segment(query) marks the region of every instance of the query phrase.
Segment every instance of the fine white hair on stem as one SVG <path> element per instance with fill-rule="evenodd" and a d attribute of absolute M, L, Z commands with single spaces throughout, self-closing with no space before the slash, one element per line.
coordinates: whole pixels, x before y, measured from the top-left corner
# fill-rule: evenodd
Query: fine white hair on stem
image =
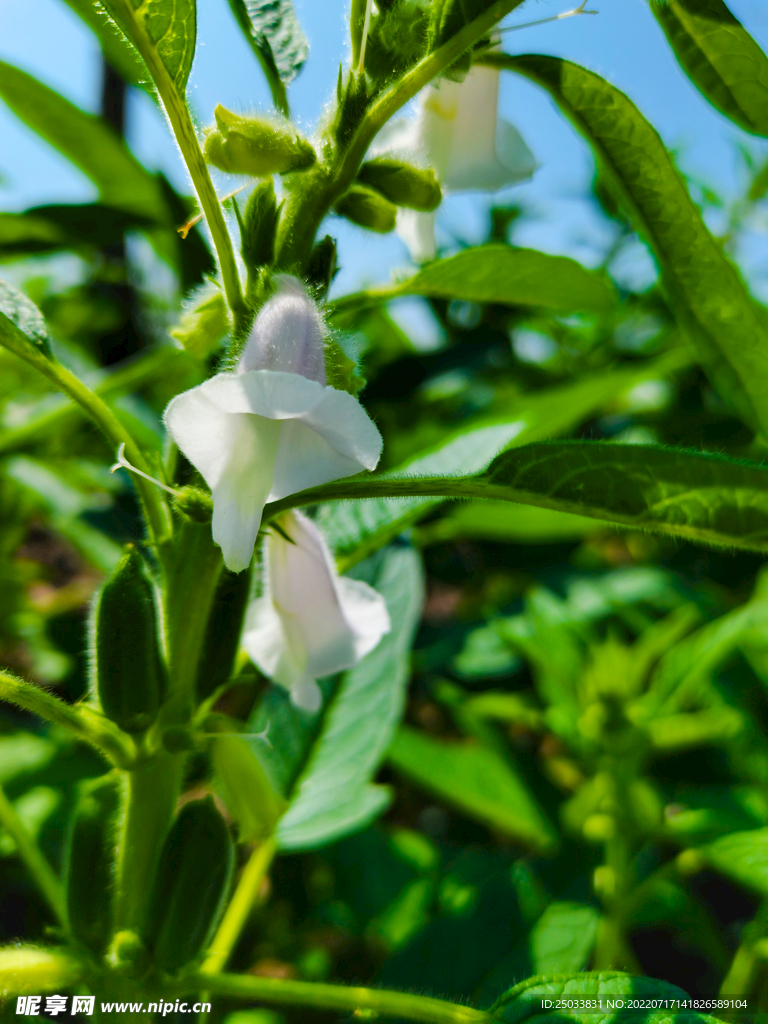
<path fill-rule="evenodd" d="M 367 39 L 370 27 L 373 0 L 366 0 L 366 4 L 361 42 L 360 54 L 357 71 L 362 74 L 364 70 L 365 55 L 366 51 Z"/>

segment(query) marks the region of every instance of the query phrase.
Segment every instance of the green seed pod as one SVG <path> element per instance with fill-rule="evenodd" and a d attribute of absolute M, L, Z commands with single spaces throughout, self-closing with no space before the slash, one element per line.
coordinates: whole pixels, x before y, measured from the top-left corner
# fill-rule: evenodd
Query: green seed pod
<path fill-rule="evenodd" d="M 271 179 L 255 185 L 247 202 L 240 224 L 241 230 L 241 251 L 246 267 L 250 269 L 268 265 L 273 263 L 275 235 L 278 217 L 278 210 L 273 183 Z"/>
<path fill-rule="evenodd" d="M 358 181 L 378 191 L 396 205 L 423 211 L 432 211 L 438 207 L 442 199 L 442 191 L 434 173 L 431 169 L 420 169 L 391 158 L 379 158 L 362 164 L 358 176 Z"/>
<path fill-rule="evenodd" d="M 388 233 L 395 228 L 397 207 L 387 199 L 379 192 L 362 185 L 353 185 L 341 198 L 334 208 L 336 213 L 361 226 L 380 233 Z"/>
<path fill-rule="evenodd" d="M 121 800 L 119 780 L 114 772 L 105 776 L 81 783 L 69 825 L 65 853 L 65 888 L 68 918 L 72 933 L 79 942 L 97 954 L 103 952 L 110 939 L 112 927 L 112 896 L 114 851 L 116 842 L 117 818 Z"/>
<path fill-rule="evenodd" d="M 203 800 L 190 802 L 183 807 L 171 828 L 164 844 L 150 900 L 145 939 L 155 964 L 161 971 L 173 973 L 196 958 L 205 947 L 217 920 L 229 887 L 233 864 L 233 850 L 227 827 L 210 796 Z"/>
<path fill-rule="evenodd" d="M 240 116 L 219 105 L 214 112 L 217 128 L 208 130 L 204 148 L 206 160 L 214 166 L 229 173 L 245 174 L 259 177 L 305 169 L 316 161 L 316 155 L 312 146 L 287 122 L 273 121 L 265 118 Z"/>
<path fill-rule="evenodd" d="M 201 652 L 196 683 L 197 702 L 202 702 L 230 678 L 238 651 L 244 616 L 250 592 L 251 574 L 250 569 L 239 573 L 232 573 L 225 569 L 220 577 L 208 621 L 205 638 Z"/>
<path fill-rule="evenodd" d="M 155 718 L 165 692 L 165 671 L 159 650 L 157 620 L 153 589 L 143 570 L 142 558 L 131 544 L 119 562 L 113 575 L 102 587 L 94 605 L 92 623 L 93 649 L 93 670 L 98 696 L 104 713 L 126 731 L 139 732 L 149 727 Z"/>

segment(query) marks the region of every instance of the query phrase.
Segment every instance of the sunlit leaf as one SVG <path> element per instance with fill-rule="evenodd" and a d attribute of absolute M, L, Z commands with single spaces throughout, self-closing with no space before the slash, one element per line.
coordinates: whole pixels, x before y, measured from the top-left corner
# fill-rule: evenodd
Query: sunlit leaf
<path fill-rule="evenodd" d="M 721 837 L 698 850 L 710 866 L 734 881 L 768 897 L 768 827 L 755 830 L 736 832 Z"/>
<path fill-rule="evenodd" d="M 707 229 L 659 135 L 625 95 L 601 77 L 573 63 L 553 57 L 534 55 L 515 57 L 495 56 L 485 58 L 496 66 L 519 72 L 544 87 L 591 145 L 602 170 L 629 213 L 636 230 L 650 246 L 662 270 L 663 283 L 682 327 L 690 334 L 716 387 L 750 425 L 768 432 L 768 406 L 764 400 L 768 383 L 768 329 L 754 306 L 740 276 Z"/>
<path fill-rule="evenodd" d="M 50 355 L 48 330 L 42 315 L 36 306 L 20 291 L 5 281 L 0 280 L 0 314 L 8 319 L 11 323 L 17 327 L 37 351 L 45 355 Z M 0 332 L 2 332 L 2 323 L 0 323 Z"/>
<path fill-rule="evenodd" d="M 274 503 L 275 510 L 334 499 L 375 498 L 374 516 L 386 501 L 431 497 L 503 500 L 591 517 L 619 526 L 662 533 L 697 542 L 760 551 L 768 550 L 768 469 L 760 464 L 734 460 L 721 456 L 652 446 L 626 445 L 598 442 L 567 441 L 536 444 L 511 449 L 498 456 L 484 473 L 471 477 L 429 477 L 404 475 L 360 478 L 323 485 Z M 368 533 L 380 528 L 381 512 Z M 386 525 L 389 529 L 395 517 L 390 514 Z"/>
<path fill-rule="evenodd" d="M 719 110 L 746 131 L 757 135 L 768 136 L 768 58 L 722 0 L 652 0 L 651 7 L 683 69 L 704 96 Z"/>
<path fill-rule="evenodd" d="M 273 68 L 284 84 L 290 83 L 303 67 L 309 52 L 306 40 L 297 19 L 292 0 L 229 0 L 230 6 L 246 37 L 260 59 Z"/>
<path fill-rule="evenodd" d="M 526 397 L 501 420 L 463 430 L 443 441 L 439 447 L 411 459 L 392 472 L 390 476 L 458 476 L 482 471 L 497 453 L 509 447 L 564 434 L 642 379 L 674 370 L 686 361 L 687 356 L 675 353 L 669 358 L 636 371 L 619 370 L 588 377 L 574 383 L 542 391 L 535 395 Z M 406 500 L 385 498 L 321 508 L 318 515 L 331 545 L 337 555 L 352 555 L 355 560 L 376 549 L 423 516 L 439 502 L 435 498 L 413 496 Z"/>
<path fill-rule="evenodd" d="M 91 30 L 98 40 L 105 58 L 127 83 L 134 85 L 146 85 L 149 81 L 149 74 L 143 61 L 137 52 L 104 14 L 93 0 L 64 0 Z"/>
<path fill-rule="evenodd" d="M 194 56 L 196 43 L 196 9 L 195 0 L 144 0 L 138 4 L 133 0 L 103 0 L 103 7 L 144 59 L 155 77 L 160 66 L 174 84 L 179 94 L 184 95 Z"/>
<path fill-rule="evenodd" d="M 412 277 L 393 286 L 348 296 L 333 303 L 334 310 L 342 310 L 349 306 L 365 305 L 407 295 L 418 295 L 475 302 L 538 307 L 558 312 L 606 312 L 616 303 L 616 295 L 609 281 L 567 257 L 549 255 L 533 250 L 497 244 L 466 249 L 454 256 L 431 263 Z"/>

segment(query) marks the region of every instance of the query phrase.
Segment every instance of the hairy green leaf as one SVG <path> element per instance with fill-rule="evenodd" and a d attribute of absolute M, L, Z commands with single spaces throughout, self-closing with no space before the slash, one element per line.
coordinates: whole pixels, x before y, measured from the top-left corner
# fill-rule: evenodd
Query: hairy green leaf
<path fill-rule="evenodd" d="M 49 337 L 48 330 L 42 315 L 32 301 L 16 288 L 5 281 L 0 280 L 0 313 L 9 320 L 20 331 L 39 353 L 50 356 Z M 0 332 L 2 332 L 2 323 L 0 323 Z"/>
<path fill-rule="evenodd" d="M 463 430 L 434 449 L 409 460 L 392 473 L 388 477 L 455 476 L 477 473 L 485 469 L 496 454 L 504 449 L 563 434 L 641 380 L 664 375 L 685 364 L 687 355 L 677 352 L 638 371 L 612 371 L 526 397 L 503 420 Z M 434 497 L 411 497 L 407 499 L 378 498 L 367 502 L 320 509 L 319 518 L 331 546 L 337 554 L 358 560 L 385 543 L 428 512 L 438 503 Z"/>
<path fill-rule="evenodd" d="M 273 70 L 284 84 L 289 84 L 301 70 L 308 56 L 308 45 L 297 19 L 292 0 L 229 0 L 230 6 L 249 43 L 253 48 L 259 60 Z"/>
<path fill-rule="evenodd" d="M 144 86 L 151 80 L 145 63 L 133 47 L 93 0 L 65 0 L 71 9 L 81 18 L 94 34 L 98 40 L 105 58 L 127 83 L 138 86 Z"/>
<path fill-rule="evenodd" d="M 705 1015 L 673 1008 L 657 1010 L 639 1009 L 634 1012 L 624 1007 L 629 999 L 657 999 L 686 1000 L 690 997 L 682 990 L 666 982 L 653 978 L 636 976 L 615 971 L 605 971 L 545 977 L 533 977 L 516 985 L 497 1001 L 489 1011 L 495 1020 L 509 1024 L 519 1024 L 537 1017 L 540 1022 L 570 1019 L 587 1024 L 602 1024 L 621 1020 L 649 1024 L 714 1024 L 715 1018 Z M 580 1008 L 569 1009 L 568 1000 L 580 1001 L 586 999 L 598 1001 L 594 1012 L 585 1012 Z M 622 1003 L 620 1007 L 608 1008 L 605 1002 L 614 998 Z M 561 999 L 565 1004 L 555 1009 L 546 1003 Z"/>
<path fill-rule="evenodd" d="M 626 445 L 598 442 L 568 441 L 526 445 L 500 454 L 484 473 L 471 477 L 414 477 L 400 476 L 361 477 L 313 488 L 267 506 L 266 515 L 274 515 L 287 508 L 338 499 L 371 498 L 388 500 L 422 498 L 472 498 L 509 501 L 592 517 L 620 526 L 663 533 L 702 543 L 760 551 L 768 550 L 768 469 L 760 464 L 734 460 L 721 456 L 655 446 Z"/>
<path fill-rule="evenodd" d="M 0 62 L 0 96 L 19 118 L 89 177 L 98 187 L 103 203 L 165 224 L 167 213 L 157 179 L 139 164 L 113 129 L 99 117 L 85 112 L 36 79 L 10 64 Z"/>
<path fill-rule="evenodd" d="M 297 783 L 288 810 L 277 826 L 277 841 L 283 849 L 308 849 L 327 843 L 364 825 L 384 809 L 391 797 L 384 787 L 371 785 L 371 781 L 383 758 L 402 713 L 409 673 L 409 653 L 422 605 L 422 571 L 419 557 L 413 549 L 393 548 L 386 556 L 375 585 L 387 602 L 392 628 L 375 649 L 353 669 L 343 675 L 339 687 L 327 705 L 319 734 Z"/>
<path fill-rule="evenodd" d="M 768 329 L 753 304 L 739 274 L 708 231 L 657 132 L 624 94 L 596 74 L 568 61 L 541 55 L 490 55 L 483 60 L 529 77 L 546 89 L 593 148 L 602 170 L 631 216 L 634 227 L 651 247 L 662 270 L 663 283 L 680 323 L 698 347 L 703 362 L 715 386 L 753 428 L 768 431 Z"/>
<path fill-rule="evenodd" d="M 143 58 L 155 78 L 160 66 L 171 79 L 180 95 L 184 95 L 195 52 L 196 38 L 196 9 L 195 0 L 103 0 L 103 7 Z"/>
<path fill-rule="evenodd" d="M 538 251 L 499 244 L 490 244 L 467 249 L 453 256 L 429 264 L 412 277 L 392 286 L 350 295 L 332 303 L 333 310 L 342 310 L 349 306 L 366 305 L 408 295 L 418 295 L 475 302 L 537 307 L 557 312 L 606 312 L 616 303 L 616 295 L 609 281 L 567 257 L 549 255 Z"/>
<path fill-rule="evenodd" d="M 388 760 L 396 769 L 469 816 L 538 851 L 551 850 L 556 844 L 555 834 L 521 778 L 507 760 L 493 750 L 474 742 L 447 742 L 436 739 L 404 725 L 398 732 L 388 754 Z"/>
<path fill-rule="evenodd" d="M 651 9 L 659 22 L 682 68 L 700 91 L 718 110 L 746 131 L 757 135 L 768 136 L 768 58 L 722 0 L 651 0 Z"/>

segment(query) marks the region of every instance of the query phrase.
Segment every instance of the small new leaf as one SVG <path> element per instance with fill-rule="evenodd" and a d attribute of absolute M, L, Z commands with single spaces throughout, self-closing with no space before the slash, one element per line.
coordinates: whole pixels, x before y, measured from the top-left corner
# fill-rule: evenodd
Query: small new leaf
<path fill-rule="evenodd" d="M 29 343 L 41 354 L 50 357 L 49 337 L 46 325 L 42 315 L 36 306 L 20 291 L 5 281 L 0 280 L 0 312 L 5 317 L 23 333 Z M 2 337 L 2 323 L 0 323 L 0 340 Z"/>

